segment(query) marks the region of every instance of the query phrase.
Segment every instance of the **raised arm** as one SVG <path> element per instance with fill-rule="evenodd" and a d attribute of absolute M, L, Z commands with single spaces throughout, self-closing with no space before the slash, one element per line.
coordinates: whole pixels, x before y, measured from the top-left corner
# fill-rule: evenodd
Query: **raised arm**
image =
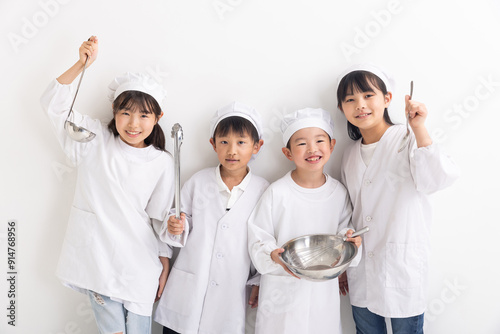
<path fill-rule="evenodd" d="M 88 61 L 87 66 L 88 67 L 96 60 L 98 53 L 98 40 L 96 36 L 91 36 L 88 41 L 83 42 L 79 49 L 79 60 L 72 66 L 60 76 L 56 80 L 61 84 L 71 84 L 74 80 L 82 71 L 84 67 L 87 57 L 90 57 Z"/>

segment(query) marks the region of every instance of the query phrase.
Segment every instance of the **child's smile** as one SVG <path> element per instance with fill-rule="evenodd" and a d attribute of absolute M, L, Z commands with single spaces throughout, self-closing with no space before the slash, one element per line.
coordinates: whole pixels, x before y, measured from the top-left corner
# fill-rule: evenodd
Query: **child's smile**
<path fill-rule="evenodd" d="M 308 162 L 313 164 L 318 163 L 319 163 L 319 162 L 322 158 L 321 156 L 315 155 L 307 158 L 306 157 L 306 161 L 308 161 Z"/>
<path fill-rule="evenodd" d="M 373 113 L 364 113 L 360 114 L 356 116 L 355 117 L 359 119 L 364 119 L 371 115 Z"/>

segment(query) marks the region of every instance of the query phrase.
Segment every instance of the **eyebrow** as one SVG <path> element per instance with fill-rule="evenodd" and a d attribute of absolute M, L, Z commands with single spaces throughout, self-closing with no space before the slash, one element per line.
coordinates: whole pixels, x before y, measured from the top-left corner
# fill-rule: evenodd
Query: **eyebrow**
<path fill-rule="evenodd" d="M 120 110 L 123 110 L 133 113 L 137 112 L 137 108 L 132 108 L 134 109 L 128 108 L 124 108 Z M 139 113 L 146 114 L 151 114 L 154 112 L 150 111 L 149 111 L 145 109 L 141 110 L 140 109 Z"/>
<path fill-rule="evenodd" d="M 373 90 L 365 90 L 367 91 L 358 92 L 356 93 L 361 93 L 361 94 L 370 92 L 371 93 L 375 93 L 375 91 Z M 348 92 L 347 91 L 346 96 L 350 96 L 354 95 L 354 92 Z"/>
<path fill-rule="evenodd" d="M 242 139 L 251 138 L 251 136 L 246 134 L 244 135 L 237 134 L 235 137 L 238 139 Z M 228 138 L 230 137 L 228 133 L 227 135 L 222 136 L 218 135 L 216 135 L 216 139 L 223 139 Z"/>
<path fill-rule="evenodd" d="M 320 137 L 327 137 L 327 135 L 325 134 L 319 134 L 313 137 L 316 139 Z M 306 140 L 306 138 L 304 137 L 301 137 L 294 139 L 294 143 L 295 142 L 302 140 Z"/>

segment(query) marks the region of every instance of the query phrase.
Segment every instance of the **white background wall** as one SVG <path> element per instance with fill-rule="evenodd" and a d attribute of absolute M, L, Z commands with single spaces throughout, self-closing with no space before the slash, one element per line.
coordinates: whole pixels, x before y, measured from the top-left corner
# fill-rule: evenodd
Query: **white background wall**
<path fill-rule="evenodd" d="M 341 70 L 352 63 L 371 61 L 384 66 L 394 72 L 399 84 L 390 111 L 394 120 L 403 122 L 403 95 L 408 92 L 410 79 L 415 81 L 414 99 L 426 103 L 429 110 L 428 127 L 461 167 L 462 177 L 454 186 L 433 196 L 435 216 L 432 240 L 433 252 L 426 327 L 427 333 L 500 333 L 498 273 L 499 197 L 498 167 L 500 160 L 497 139 L 500 109 L 499 26 L 500 0 L 459 1 L 395 0 L 359 1 L 291 0 L 105 1 L 50 0 L 0 2 L 1 37 L 0 42 L 1 177 L 0 220 L 0 333 L 96 333 L 96 328 L 85 297 L 62 286 L 54 275 L 75 185 L 76 171 L 66 162 L 39 104 L 39 98 L 48 83 L 77 61 L 79 44 L 93 34 L 100 38 L 99 58 L 85 75 L 77 104 L 77 110 L 105 120 L 111 116 L 106 87 L 113 77 L 126 71 L 150 72 L 169 90 L 165 116 L 160 122 L 168 136 L 173 122 L 182 123 L 185 135 L 182 157 L 183 181 L 199 169 L 217 164 L 208 142 L 208 122 L 215 110 L 235 99 L 251 105 L 263 114 L 266 126 L 264 150 L 253 165 L 254 172 L 274 181 L 292 167 L 282 155 L 278 125 L 281 114 L 305 107 L 322 107 L 330 111 L 335 118 L 337 146 L 326 170 L 335 177 L 339 177 L 339 159 L 348 140 L 343 116 L 336 108 L 336 77 Z M 9 219 L 17 219 L 17 327 L 7 326 L 6 233 Z M 354 333 L 348 298 L 342 298 L 345 333 Z"/>

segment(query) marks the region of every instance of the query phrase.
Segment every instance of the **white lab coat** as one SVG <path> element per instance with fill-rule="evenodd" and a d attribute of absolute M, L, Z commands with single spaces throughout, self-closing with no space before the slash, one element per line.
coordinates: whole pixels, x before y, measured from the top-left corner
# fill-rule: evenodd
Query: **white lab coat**
<path fill-rule="evenodd" d="M 367 225 L 371 231 L 363 236 L 363 256 L 359 265 L 355 268 L 347 269 L 351 304 L 358 307 L 364 307 L 381 316 L 397 318 L 415 316 L 423 313 L 426 306 L 426 297 L 428 262 L 430 247 L 431 210 L 428 195 L 452 184 L 459 174 L 457 167 L 448 156 L 443 153 L 436 143 L 427 147 L 417 148 L 414 134 L 411 135 L 408 147 L 400 153 L 397 152 L 407 128 L 401 125 L 394 125 L 387 130 L 378 143 L 369 166 L 364 165 L 360 152 L 361 139 L 352 143 L 344 152 L 342 163 L 342 181 L 348 190 L 353 206 L 352 221 L 355 228 Z"/>
<path fill-rule="evenodd" d="M 164 241 L 177 246 L 185 245 L 180 251 L 169 276 L 166 286 L 155 313 L 154 320 L 159 323 L 175 331 L 185 334 L 197 333 L 230 334 L 244 333 L 247 302 L 247 290 L 246 286 L 251 270 L 251 262 L 247 247 L 247 220 L 259 198 L 268 185 L 267 180 L 250 173 L 246 175 L 250 180 L 243 193 L 228 212 L 217 185 L 215 168 L 211 167 L 198 172 L 184 184 L 181 194 L 181 211 L 186 213 L 187 229 L 179 243 L 164 230 L 161 237 Z"/>
<path fill-rule="evenodd" d="M 308 234 L 330 234 L 345 233 L 350 225 L 351 205 L 346 189 L 340 182 L 328 176 L 325 184 L 318 188 L 310 189 L 300 187 L 292 180 L 290 172 L 270 185 L 255 208 L 249 220 L 249 252 L 256 269 L 262 274 L 261 279 L 256 325 L 256 334 L 285 333 L 291 334 L 296 333 L 304 334 L 341 333 L 340 303 L 338 281 L 337 279 L 321 282 L 314 282 L 292 277 L 279 265 L 273 262 L 270 256 L 271 252 L 293 238 Z M 352 263 L 353 266 L 360 261 L 358 256 Z"/>
<path fill-rule="evenodd" d="M 75 113 L 75 122 L 96 133 L 96 137 L 88 143 L 79 143 L 70 139 L 64 129 L 64 122 L 70 107 L 73 95 L 71 85 L 61 85 L 54 79 L 40 100 L 54 128 L 58 139 L 66 154 L 78 167 L 78 173 L 75 194 L 56 274 L 64 284 L 83 293 L 88 289 L 123 303 L 128 310 L 134 313 L 150 317 L 158 285 L 158 279 L 162 270 L 158 256 L 170 257 L 173 251 L 157 238 L 164 220 L 167 216 L 173 200 L 174 171 L 173 160 L 170 154 L 158 150 L 151 146 L 144 148 L 131 147 L 115 136 L 100 121 Z"/>

